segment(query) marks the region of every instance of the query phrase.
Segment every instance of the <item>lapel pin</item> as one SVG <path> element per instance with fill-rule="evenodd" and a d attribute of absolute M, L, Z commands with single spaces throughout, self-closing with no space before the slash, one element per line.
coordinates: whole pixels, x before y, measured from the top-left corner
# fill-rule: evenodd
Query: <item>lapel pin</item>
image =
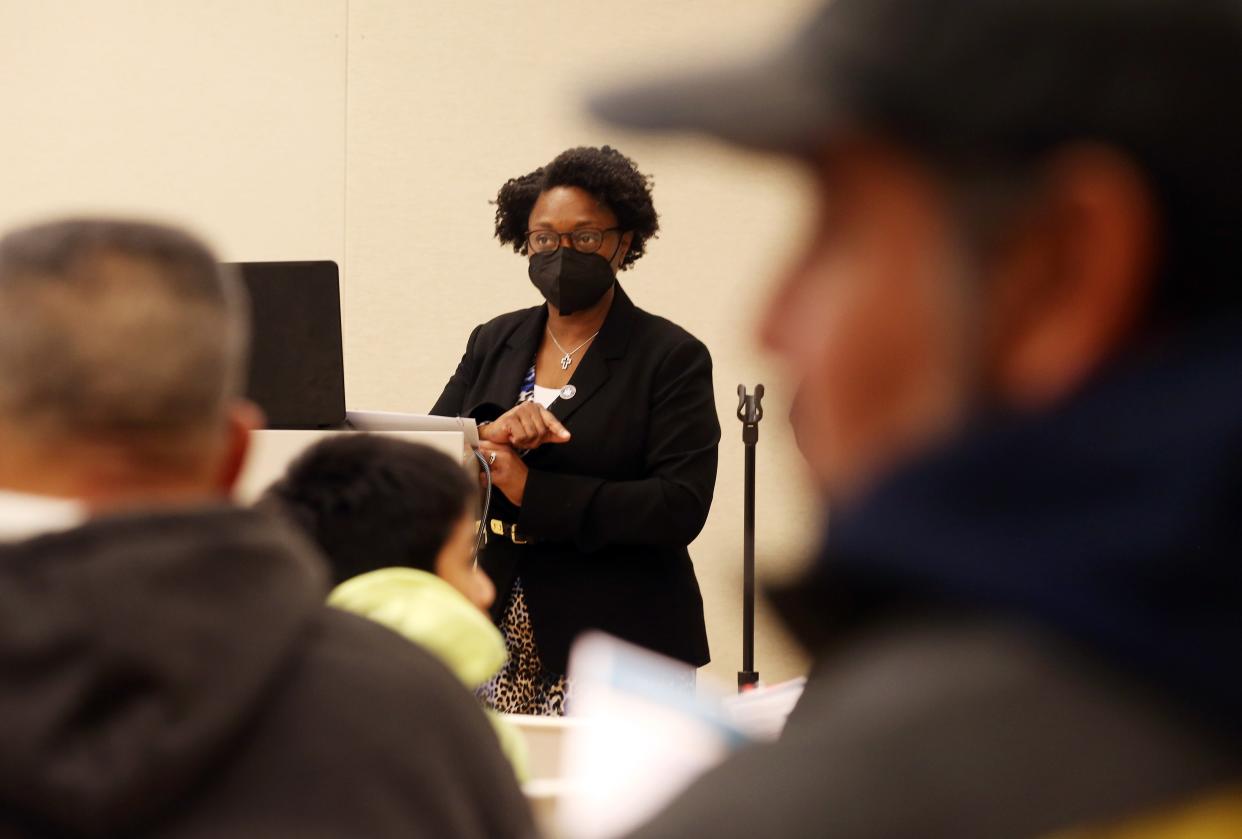
<path fill-rule="evenodd" d="M 570 400 L 574 398 L 577 392 L 576 387 L 572 385 L 567 385 L 562 388 L 559 395 L 563 400 Z"/>

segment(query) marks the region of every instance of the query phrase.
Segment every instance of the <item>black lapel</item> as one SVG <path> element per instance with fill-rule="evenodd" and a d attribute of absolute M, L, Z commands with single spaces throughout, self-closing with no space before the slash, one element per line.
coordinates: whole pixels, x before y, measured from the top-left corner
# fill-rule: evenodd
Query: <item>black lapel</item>
<path fill-rule="evenodd" d="M 516 404 L 525 376 L 534 361 L 544 330 L 547 318 L 546 305 L 532 308 L 529 313 L 508 336 L 498 355 L 493 371 L 489 378 L 480 402 L 491 403 L 507 411 Z"/>
<path fill-rule="evenodd" d="M 618 283 L 612 305 L 595 343 L 589 348 L 569 381 L 576 391 L 572 399 L 559 398 L 551 404 L 551 412 L 563 422 L 571 416 L 599 390 L 609 378 L 611 361 L 624 357 L 632 334 L 635 306 Z"/>
<path fill-rule="evenodd" d="M 608 363 L 602 354 L 590 351 L 584 355 L 569 382 L 576 390 L 572 399 L 558 398 L 552 403 L 550 410 L 557 418 L 564 422 L 594 395 L 609 377 Z"/>

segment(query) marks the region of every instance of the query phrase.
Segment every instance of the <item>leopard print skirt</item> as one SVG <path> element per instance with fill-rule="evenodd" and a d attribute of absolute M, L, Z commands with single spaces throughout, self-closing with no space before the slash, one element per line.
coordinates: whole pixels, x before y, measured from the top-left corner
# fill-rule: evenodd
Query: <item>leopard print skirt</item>
<path fill-rule="evenodd" d="M 520 579 L 514 582 L 500 626 L 510 656 L 502 669 L 490 680 L 478 689 L 478 696 L 486 706 L 498 712 L 548 716 L 564 716 L 570 693 L 570 686 L 565 675 L 547 671 L 540 659 Z"/>

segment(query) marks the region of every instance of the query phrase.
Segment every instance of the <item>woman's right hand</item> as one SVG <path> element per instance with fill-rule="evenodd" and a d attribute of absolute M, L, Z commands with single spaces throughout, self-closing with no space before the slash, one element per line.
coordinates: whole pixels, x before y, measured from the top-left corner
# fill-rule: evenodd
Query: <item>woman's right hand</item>
<path fill-rule="evenodd" d="M 534 449 L 546 443 L 559 444 L 569 442 L 571 434 L 551 412 L 534 402 L 525 402 L 508 411 L 495 421 L 479 429 L 480 438 L 494 444 L 511 446 L 517 449 Z"/>

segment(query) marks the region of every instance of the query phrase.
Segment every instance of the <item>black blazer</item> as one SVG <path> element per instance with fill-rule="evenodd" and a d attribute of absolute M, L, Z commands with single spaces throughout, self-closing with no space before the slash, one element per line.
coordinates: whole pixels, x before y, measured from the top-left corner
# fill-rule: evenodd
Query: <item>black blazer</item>
<path fill-rule="evenodd" d="M 713 496 L 720 429 L 715 407 L 710 353 L 700 341 L 673 323 L 638 309 L 619 286 L 598 338 L 581 359 L 571 381 L 577 392 L 573 399 L 558 399 L 550 409 L 573 433 L 570 443 L 544 445 L 525 457 L 530 473 L 520 510 L 496 492 L 491 517 L 514 522 L 531 543 L 523 546 L 491 534 L 480 561 L 497 584 L 496 619 L 503 611 L 515 578 L 520 576 L 542 661 L 550 671 L 564 673 L 571 641 L 581 632 L 594 627 L 700 667 L 709 661 L 701 595 L 687 549 L 705 523 Z M 513 407 L 546 328 L 547 308 L 541 306 L 501 316 L 474 329 L 460 363 L 431 413 L 491 420 Z"/>

